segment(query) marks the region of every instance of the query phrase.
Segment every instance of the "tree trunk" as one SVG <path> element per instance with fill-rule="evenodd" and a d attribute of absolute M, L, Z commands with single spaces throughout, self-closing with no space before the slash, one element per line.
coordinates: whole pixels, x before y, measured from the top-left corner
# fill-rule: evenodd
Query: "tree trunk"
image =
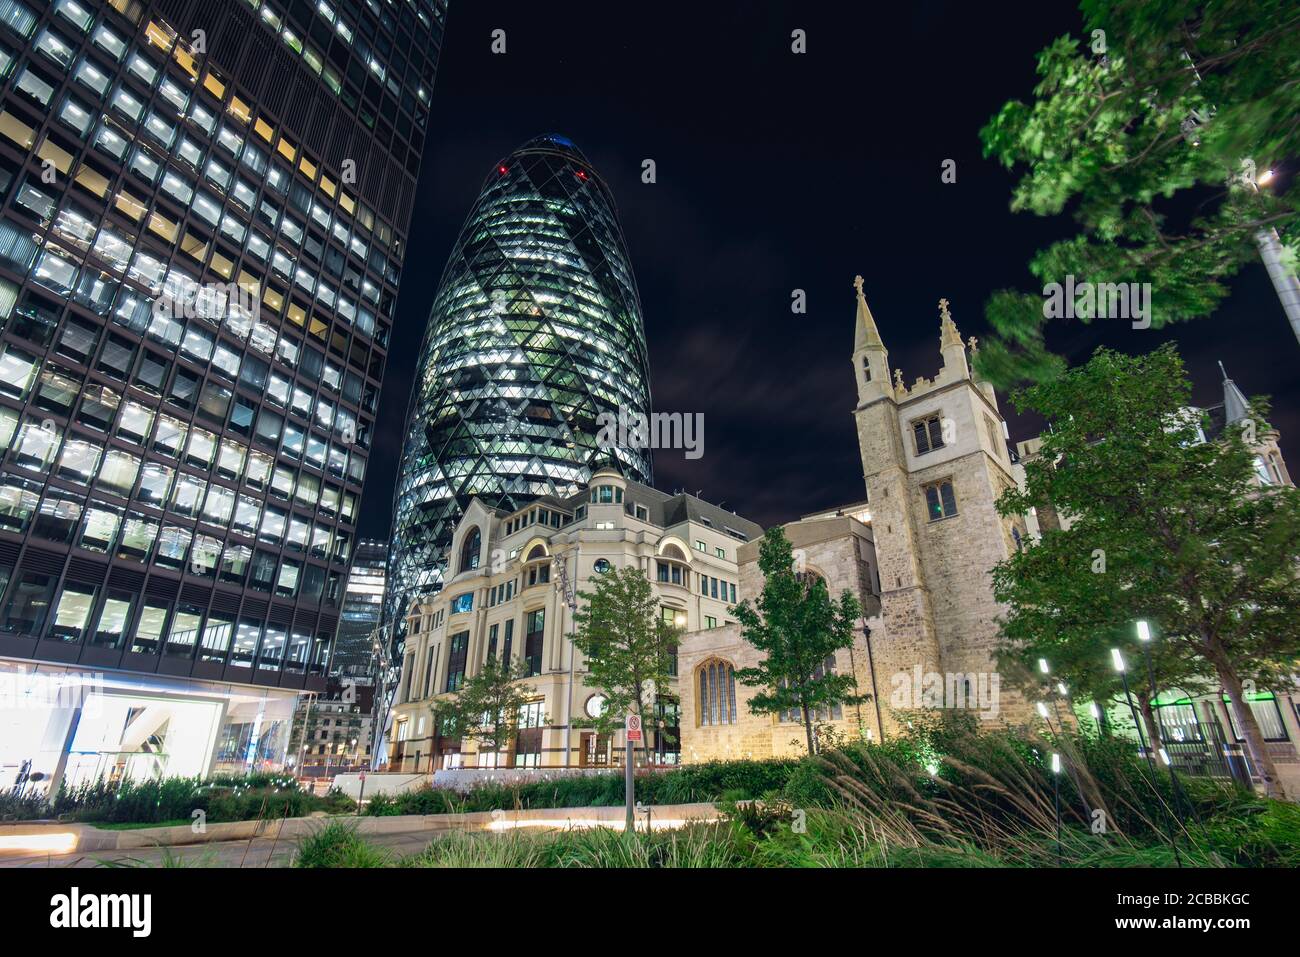
<path fill-rule="evenodd" d="M 1202 634 L 1209 658 L 1215 667 L 1221 682 L 1230 700 L 1230 705 L 1238 727 L 1242 731 L 1244 745 L 1256 773 L 1260 778 L 1266 796 L 1277 799 L 1284 798 L 1277 771 L 1253 712 L 1246 704 L 1240 679 L 1228 657 L 1221 641 L 1216 635 Z"/>
<path fill-rule="evenodd" d="M 817 753 L 812 727 L 810 713 L 806 704 L 801 701 L 801 710 L 806 732 L 808 751 L 809 756 Z"/>
<path fill-rule="evenodd" d="M 643 705 L 639 704 L 638 709 L 638 713 L 641 720 L 642 736 L 642 748 L 645 765 L 647 769 L 651 766 L 650 732 L 645 717 L 645 710 Z"/>
<path fill-rule="evenodd" d="M 1143 694 L 1138 696 L 1139 709 L 1146 732 L 1148 744 L 1151 749 L 1154 758 L 1158 759 L 1158 752 L 1163 744 L 1162 736 L 1159 731 L 1159 725 L 1156 719 L 1153 706 L 1147 695 Z"/>

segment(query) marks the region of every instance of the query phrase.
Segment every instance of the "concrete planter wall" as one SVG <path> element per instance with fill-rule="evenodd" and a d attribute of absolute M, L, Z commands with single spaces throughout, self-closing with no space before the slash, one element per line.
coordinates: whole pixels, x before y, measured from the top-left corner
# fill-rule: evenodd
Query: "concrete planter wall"
<path fill-rule="evenodd" d="M 52 839 L 72 834 L 75 846 L 54 853 L 77 853 L 261 839 L 293 842 L 310 835 L 334 819 L 355 822 L 361 835 L 427 832 L 430 836 L 452 830 L 479 831 L 521 828 L 553 830 L 599 826 L 621 827 L 625 818 L 623 806 L 550 809 L 504 810 L 458 814 L 391 816 L 377 817 L 325 816 L 207 824 L 201 834 L 188 825 L 122 830 L 99 829 L 91 825 L 55 822 L 32 822 L 0 825 L 0 839 L 32 836 Z M 712 803 L 651 806 L 651 826 L 657 828 L 717 820 L 718 812 Z M 0 851 L 0 856 L 40 854 L 31 849 Z M 637 815 L 637 829 L 645 828 L 645 816 Z"/>

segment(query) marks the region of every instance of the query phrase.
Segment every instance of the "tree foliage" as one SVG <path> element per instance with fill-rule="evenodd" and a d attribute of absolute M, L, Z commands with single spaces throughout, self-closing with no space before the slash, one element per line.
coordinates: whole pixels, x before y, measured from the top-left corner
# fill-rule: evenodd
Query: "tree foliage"
<path fill-rule="evenodd" d="M 838 650 L 852 646 L 856 625 L 862 613 L 858 599 L 846 588 L 838 600 L 830 598 L 825 580 L 817 576 L 800 577 L 795 571 L 792 547 L 781 526 L 769 529 L 760 543 L 759 566 L 764 576 L 763 591 L 753 606 L 747 598 L 732 610 L 742 627 L 742 637 L 764 655 L 758 666 L 735 670 L 735 676 L 742 684 L 760 689 L 750 698 L 749 709 L 758 715 L 798 710 L 804 724 L 809 754 L 819 751 L 812 724 L 818 709 L 865 702 L 871 696 L 857 693 L 855 675 L 837 673 L 825 666 Z"/>
<path fill-rule="evenodd" d="M 1294 487 L 1257 485 L 1254 453 L 1245 433 L 1267 431 L 1265 402 L 1252 402 L 1252 420 L 1225 427 L 1223 434 L 1201 442 L 1199 431 L 1209 420 L 1190 413 L 1191 388 L 1176 350 L 1168 344 L 1143 357 L 1130 357 L 1100 348 L 1087 364 L 1015 395 L 1016 405 L 1042 413 L 1052 425 L 1038 454 L 1025 461 L 1026 485 L 1003 493 L 997 505 L 1003 515 L 1059 513 L 1063 528 L 1044 528 L 1041 540 L 994 567 L 995 596 L 1010 609 L 1002 622 L 1005 654 L 1027 669 L 1043 656 L 1081 694 L 1107 699 L 1118 689 L 1109 650 L 1119 646 L 1131 661 L 1139 660 L 1134 623 L 1148 619 L 1157 637 L 1151 649 L 1160 685 L 1225 688 L 1257 768 L 1271 770 L 1256 722 L 1241 700 L 1243 679 L 1268 688 L 1292 671 L 1300 654 L 1300 493 Z"/>
<path fill-rule="evenodd" d="M 680 629 L 662 618 L 658 599 L 644 573 L 637 567 L 610 570 L 595 579 L 595 590 L 577 594 L 586 603 L 574 615 L 576 631 L 568 637 L 585 657 L 589 683 L 601 690 L 605 697 L 604 713 L 593 719 L 578 719 L 574 722 L 595 727 L 600 733 L 611 734 L 621 727 L 628 712 L 639 715 L 643 730 L 642 747 L 646 764 L 651 763 L 649 713 L 653 717 L 654 700 L 643 700 L 642 691 L 650 681 L 657 690 L 670 685 Z"/>
<path fill-rule="evenodd" d="M 493 656 L 475 674 L 467 678 L 454 698 L 437 700 L 432 707 L 434 725 L 443 737 L 475 740 L 481 752 L 497 753 L 506 750 L 517 732 L 520 709 L 537 696 L 533 687 L 522 682 L 529 675 L 522 662 L 508 663 Z"/>
<path fill-rule="evenodd" d="M 1255 235 L 1263 226 L 1279 229 L 1292 270 L 1300 240 L 1300 186 L 1257 185 L 1263 172 L 1300 153 L 1300 10 L 1289 0 L 1225 0 L 1211 4 L 1182 0 L 1083 0 L 1084 40 L 1062 36 L 1039 54 L 1033 101 L 1008 101 L 981 132 L 985 153 L 1021 175 L 1013 190 L 1011 209 L 1050 217 L 1069 212 L 1078 231 L 1040 251 L 1030 263 L 1031 273 L 1046 285 L 1073 275 L 1077 283 L 1132 282 L 1151 283 L 1151 327 L 1208 316 L 1228 294 L 1227 281 L 1258 254 Z M 1001 290 L 986 303 L 986 315 L 995 333 L 978 353 L 981 372 L 998 386 L 1049 379 L 1063 368 L 1044 342 L 1044 298 L 1038 294 Z"/>

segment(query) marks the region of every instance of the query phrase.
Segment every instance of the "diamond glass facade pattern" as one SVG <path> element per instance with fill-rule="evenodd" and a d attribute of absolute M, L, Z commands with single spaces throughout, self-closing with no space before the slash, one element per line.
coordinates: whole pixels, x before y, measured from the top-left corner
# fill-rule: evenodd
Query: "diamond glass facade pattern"
<path fill-rule="evenodd" d="M 0 657 L 294 689 L 322 689 L 351 553 L 445 14 L 446 0 L 50 0 L 0 0 Z"/>
<path fill-rule="evenodd" d="M 408 602 L 441 586 L 441 565 L 456 522 L 473 495 L 493 506 L 512 510 L 540 495 L 568 495 L 589 478 L 602 413 L 649 413 L 650 401 L 646 342 L 638 295 L 612 195 L 574 143 L 555 135 L 536 138 L 495 165 L 467 219 L 440 282 L 426 330 L 413 391 L 408 434 L 395 496 L 389 615 L 398 620 Z M 599 453 L 614 456 L 627 476 L 646 483 L 653 481 L 649 450 L 619 448 Z"/>

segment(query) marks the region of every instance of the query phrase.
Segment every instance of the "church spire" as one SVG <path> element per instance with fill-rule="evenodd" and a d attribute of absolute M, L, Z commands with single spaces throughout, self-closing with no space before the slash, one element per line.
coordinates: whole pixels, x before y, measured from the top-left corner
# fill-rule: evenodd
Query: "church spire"
<path fill-rule="evenodd" d="M 853 282 L 856 293 L 856 312 L 853 362 L 860 406 L 870 400 L 892 394 L 889 385 L 889 364 L 888 355 L 863 292 L 864 277 L 857 275 Z"/>
<path fill-rule="evenodd" d="M 1227 374 L 1222 362 L 1220 360 L 1219 367 L 1223 376 L 1222 384 L 1224 396 L 1225 425 L 1231 425 L 1246 420 L 1249 416 L 1249 406 L 1248 401 L 1237 385 Z"/>
<path fill-rule="evenodd" d="M 862 275 L 857 275 L 854 280 L 853 285 L 856 291 L 857 307 L 855 329 L 855 341 L 854 348 L 855 352 L 874 347 L 884 349 L 883 343 L 881 339 L 873 317 L 865 299 L 863 288 L 864 281 Z"/>
<path fill-rule="evenodd" d="M 949 311 L 949 301 L 945 298 L 940 298 L 939 305 L 941 318 L 940 347 L 943 364 L 941 375 L 945 375 L 949 378 L 964 379 L 971 377 L 966 357 L 965 348 L 958 330 Z"/>

